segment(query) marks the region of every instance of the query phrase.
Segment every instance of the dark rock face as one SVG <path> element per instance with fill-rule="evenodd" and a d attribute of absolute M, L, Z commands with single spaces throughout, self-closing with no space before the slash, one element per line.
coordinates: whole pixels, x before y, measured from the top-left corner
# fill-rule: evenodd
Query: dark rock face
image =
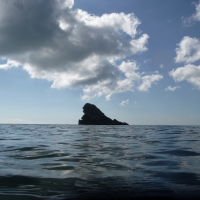
<path fill-rule="evenodd" d="M 115 119 L 113 120 L 104 115 L 96 106 L 92 104 L 86 103 L 83 108 L 84 115 L 83 115 L 81 120 L 78 121 L 79 125 L 128 125 L 128 124 L 124 122 L 120 122 Z"/>

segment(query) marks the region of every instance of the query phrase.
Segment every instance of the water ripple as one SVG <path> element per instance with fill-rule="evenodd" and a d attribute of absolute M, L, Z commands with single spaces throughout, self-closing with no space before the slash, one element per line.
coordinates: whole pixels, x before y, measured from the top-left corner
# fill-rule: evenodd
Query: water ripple
<path fill-rule="evenodd" d="M 8 125 L 0 125 L 0 192 L 0 199 L 11 198 L 9 199 L 24 198 L 35 199 L 50 198 L 61 199 L 81 197 L 97 194 L 124 196 L 151 194 L 198 194 L 200 190 L 200 148 L 199 144 L 200 140 L 200 126 L 87 126 L 65 125 Z"/>

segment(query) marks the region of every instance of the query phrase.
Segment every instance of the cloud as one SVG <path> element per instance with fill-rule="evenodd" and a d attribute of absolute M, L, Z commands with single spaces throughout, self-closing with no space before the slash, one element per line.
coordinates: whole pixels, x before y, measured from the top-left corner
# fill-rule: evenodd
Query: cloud
<path fill-rule="evenodd" d="M 176 53 L 175 62 L 177 63 L 181 63 L 181 62 L 185 63 L 185 66 L 181 67 L 178 68 L 169 72 L 170 76 L 177 82 L 186 81 L 192 84 L 198 88 L 199 90 L 200 88 L 200 66 L 193 65 L 192 63 L 196 62 L 196 61 L 200 60 L 200 40 L 194 37 L 194 38 L 187 36 L 185 36 L 178 45 L 178 48 L 176 48 Z M 183 22 L 185 26 L 189 26 L 193 24 L 196 21 L 200 21 L 200 0 L 199 3 L 192 3 L 194 4 L 196 9 L 196 13 L 192 14 L 191 16 L 187 18 L 183 18 Z M 173 87 L 169 86 L 169 87 L 165 89 L 168 90 L 174 91 L 178 88 L 181 88 L 179 87 Z"/>
<path fill-rule="evenodd" d="M 152 73 L 154 74 L 142 75 L 147 73 L 143 73 L 145 72 L 140 73 L 138 64 L 134 61 L 124 61 L 116 68 L 120 71 L 115 72 L 118 73 L 118 72 L 123 74 L 124 78 L 119 77 L 117 78 L 109 79 L 102 81 L 97 84 L 91 85 L 86 86 L 83 90 L 84 94 L 81 99 L 87 100 L 91 98 L 99 97 L 103 95 L 105 95 L 107 100 L 111 100 L 110 99 L 113 94 L 126 92 L 127 91 L 134 91 L 134 89 L 137 89 L 141 91 L 148 91 L 151 87 L 153 83 L 155 83 L 163 78 L 163 76 L 158 74 L 158 72 Z"/>
<path fill-rule="evenodd" d="M 0 69 L 6 69 L 4 70 L 14 67 L 19 67 L 20 65 L 21 64 L 16 61 L 8 59 L 1 59 L 2 64 L 0 64 Z"/>
<path fill-rule="evenodd" d="M 185 66 L 181 67 L 179 67 L 176 69 L 169 72 L 170 76 L 177 82 L 186 81 L 192 84 L 198 88 L 199 90 L 200 88 L 200 66 L 198 66 L 191 64 L 199 60 L 200 60 L 200 40 L 196 38 L 192 38 L 188 36 L 185 36 L 178 45 L 179 46 L 176 50 L 177 57 L 176 55 L 175 60 L 176 63 L 180 63 L 181 62 L 186 63 Z M 175 88 L 169 86 L 166 90 L 170 90 L 173 91 L 177 89 L 177 87 L 173 87 Z"/>
<path fill-rule="evenodd" d="M 192 84 L 198 88 L 199 90 L 200 88 L 200 66 L 196 66 L 191 64 L 188 64 L 183 67 L 180 67 L 175 70 L 174 69 L 169 73 L 171 77 L 173 77 L 176 82 L 180 82 L 185 80 L 186 81 Z"/>
<path fill-rule="evenodd" d="M 145 64 L 152 62 L 151 61 L 151 59 L 147 59 L 142 62 Z"/>
<path fill-rule="evenodd" d="M 87 100 L 91 98 L 99 97 L 103 95 L 104 95 L 106 96 L 106 100 L 110 100 L 112 95 L 118 93 L 122 93 L 128 91 L 132 91 L 133 84 L 131 80 L 129 79 L 118 80 L 114 80 L 110 79 L 111 80 L 106 80 L 102 81 L 97 84 L 91 85 L 86 86 L 83 90 L 84 94 L 82 97 L 83 100 Z"/>
<path fill-rule="evenodd" d="M 173 92 L 181 87 L 179 86 L 174 86 L 176 87 L 169 86 L 164 90 L 169 91 L 173 91 Z"/>
<path fill-rule="evenodd" d="M 164 66 L 164 64 L 162 64 L 161 63 L 160 68 L 163 68 Z"/>
<path fill-rule="evenodd" d="M 129 99 L 125 100 L 123 100 L 120 104 L 121 106 L 125 106 L 129 104 Z"/>
<path fill-rule="evenodd" d="M 142 83 L 138 88 L 138 90 L 143 91 L 148 91 L 150 87 L 151 87 L 153 83 L 155 83 L 163 78 L 163 76 L 159 74 L 153 74 L 151 75 L 146 75 L 142 77 L 141 76 L 142 82 Z"/>
<path fill-rule="evenodd" d="M 134 84 L 139 81 L 146 85 L 141 87 L 144 92 L 151 87 L 152 83 L 160 79 L 161 75 L 150 75 L 146 77 L 142 77 L 136 70 L 138 70 L 134 63 L 125 62 L 127 56 L 147 51 L 147 44 L 149 36 L 146 34 L 140 34 L 137 28 L 141 23 L 139 19 L 133 14 L 118 13 L 104 14 L 101 16 L 92 15 L 87 12 L 80 9 L 73 10 L 74 0 L 0 0 L 0 58 L 6 59 L 4 64 L 0 65 L 0 69 L 5 69 L 22 66 L 22 68 L 30 74 L 31 78 L 35 78 L 44 79 L 52 82 L 52 88 L 72 88 L 79 87 L 83 88 L 83 99 L 97 97 L 105 95 L 108 100 L 113 94 L 128 91 L 133 91 Z"/>
<path fill-rule="evenodd" d="M 139 69 L 139 66 L 137 66 L 137 63 L 133 61 L 132 62 L 130 61 L 127 62 L 123 61 L 119 67 L 119 68 L 125 75 L 128 79 L 138 81 L 136 80 L 140 80 L 141 77 L 140 76 L 136 71 Z"/>
<path fill-rule="evenodd" d="M 147 74 L 143 72 L 141 73 L 138 72 L 139 68 L 139 67 L 135 61 L 129 61 L 125 62 L 123 61 L 119 67 L 119 68 L 125 75 L 127 79 L 132 81 L 132 85 L 137 87 L 138 90 L 143 91 L 148 91 L 151 87 L 153 83 L 155 83 L 163 78 L 163 76 L 159 74 L 158 73 L 157 71 L 152 74 L 144 75 L 142 74 Z M 125 86 L 128 87 L 128 86 L 129 85 Z"/>
<path fill-rule="evenodd" d="M 200 2 L 198 3 L 193 3 L 195 2 L 191 3 L 194 4 L 196 9 L 196 13 L 192 14 L 191 16 L 187 18 L 183 18 L 183 24 L 186 26 L 190 26 L 196 21 L 200 21 Z"/>
<path fill-rule="evenodd" d="M 175 62 L 178 63 L 183 62 L 188 63 L 192 63 L 198 60 L 200 60 L 200 41 L 196 38 L 192 38 L 188 36 L 185 36 L 178 45 L 178 48 L 176 48 L 176 52 L 177 56 L 175 58 Z"/>

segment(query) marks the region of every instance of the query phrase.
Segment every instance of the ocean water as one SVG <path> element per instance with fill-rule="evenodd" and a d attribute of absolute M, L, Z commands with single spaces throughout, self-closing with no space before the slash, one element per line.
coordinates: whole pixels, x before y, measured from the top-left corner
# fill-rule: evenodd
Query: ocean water
<path fill-rule="evenodd" d="M 66 199 L 97 199 L 114 198 L 119 199 L 139 197 L 165 196 L 166 197 L 200 197 L 200 126 L 101 126 L 67 125 L 23 125 L 1 124 L 0 127 L 0 199 Z"/>

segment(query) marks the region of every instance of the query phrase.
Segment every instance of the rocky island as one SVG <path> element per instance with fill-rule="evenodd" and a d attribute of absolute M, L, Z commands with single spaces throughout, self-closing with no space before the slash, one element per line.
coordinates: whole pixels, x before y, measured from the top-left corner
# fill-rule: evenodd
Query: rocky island
<path fill-rule="evenodd" d="M 127 123 L 123 122 L 119 122 L 119 121 L 115 119 L 113 120 L 106 116 L 105 116 L 103 112 L 94 105 L 89 103 L 86 103 L 83 108 L 84 115 L 83 115 L 81 120 L 79 120 L 78 124 L 81 125 L 128 125 Z"/>

